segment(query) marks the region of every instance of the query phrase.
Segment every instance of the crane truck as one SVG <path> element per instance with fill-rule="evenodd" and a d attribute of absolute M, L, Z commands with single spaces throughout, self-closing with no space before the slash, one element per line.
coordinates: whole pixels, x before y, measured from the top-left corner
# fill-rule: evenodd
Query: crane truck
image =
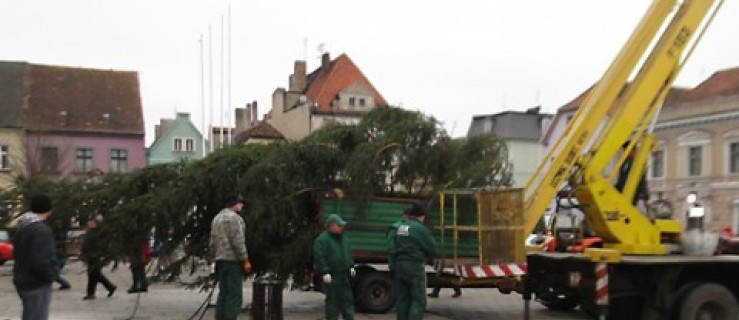
<path fill-rule="evenodd" d="M 530 252 L 527 256 L 524 297 L 526 308 L 533 297 L 551 307 L 565 309 L 580 305 L 581 310 L 604 319 L 737 319 L 737 295 L 739 291 L 739 277 L 734 276 L 739 267 L 739 255 L 713 255 L 713 251 L 703 252 L 687 252 L 683 227 L 677 220 L 650 218 L 635 207 L 634 194 L 654 145 L 651 131 L 664 99 L 676 77 L 723 2 L 704 0 L 656 0 L 651 5 L 629 40 L 585 100 L 559 139 L 553 146 L 523 192 L 524 230 L 531 230 L 558 189 L 566 184 L 571 188 L 589 225 L 602 241 L 602 248 L 590 248 L 581 253 Z M 619 168 L 627 162 L 631 164 L 625 184 L 621 190 L 614 187 L 613 182 Z"/>

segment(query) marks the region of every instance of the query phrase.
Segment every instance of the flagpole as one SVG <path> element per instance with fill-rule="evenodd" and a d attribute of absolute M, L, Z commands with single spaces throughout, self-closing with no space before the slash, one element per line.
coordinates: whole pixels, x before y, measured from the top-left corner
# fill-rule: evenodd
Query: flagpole
<path fill-rule="evenodd" d="M 224 18 L 221 14 L 221 32 L 220 51 L 221 55 L 220 58 L 220 100 L 219 98 L 220 106 L 220 146 L 223 147 L 224 145 Z"/>
<path fill-rule="evenodd" d="M 210 123 L 208 136 L 210 137 L 210 144 L 211 148 L 210 149 L 212 153 L 214 150 L 214 137 L 212 137 L 213 131 L 213 122 L 214 124 L 213 111 L 214 106 L 213 101 L 213 64 L 212 57 L 213 59 L 212 50 L 212 27 L 210 23 L 208 27 L 209 37 L 209 96 L 210 118 Z"/>
<path fill-rule="evenodd" d="M 231 130 L 231 117 L 233 113 L 232 110 L 231 89 L 232 61 L 231 62 L 232 57 L 231 52 L 232 48 L 231 37 L 231 7 L 230 2 L 228 6 L 227 19 L 227 77 L 228 81 L 227 86 L 227 121 L 229 126 L 228 133 L 228 141 L 229 145 L 233 145 L 233 136 L 235 132 Z"/>
<path fill-rule="evenodd" d="M 204 57 L 203 40 L 203 36 L 201 32 L 199 39 L 200 59 L 200 87 L 201 103 L 201 134 L 202 141 L 201 145 L 202 151 L 202 157 L 206 157 L 206 128 L 205 105 L 205 99 L 204 68 Z"/>

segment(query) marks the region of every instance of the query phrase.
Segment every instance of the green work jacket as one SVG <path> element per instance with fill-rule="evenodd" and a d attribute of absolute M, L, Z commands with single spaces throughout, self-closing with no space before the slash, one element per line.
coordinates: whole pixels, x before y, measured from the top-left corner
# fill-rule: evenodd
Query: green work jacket
<path fill-rule="evenodd" d="M 354 265 L 349 242 L 347 235 L 343 232 L 340 236 L 335 236 L 324 230 L 316 239 L 314 243 L 314 256 L 317 267 L 320 274 L 330 274 L 334 277 L 348 277 L 350 268 Z"/>
<path fill-rule="evenodd" d="M 416 219 L 411 219 L 405 221 L 397 228 L 395 236 L 395 247 L 393 257 L 394 262 L 401 261 L 410 261 L 423 263 L 428 260 L 434 258 L 436 254 L 436 244 L 430 230 Z"/>

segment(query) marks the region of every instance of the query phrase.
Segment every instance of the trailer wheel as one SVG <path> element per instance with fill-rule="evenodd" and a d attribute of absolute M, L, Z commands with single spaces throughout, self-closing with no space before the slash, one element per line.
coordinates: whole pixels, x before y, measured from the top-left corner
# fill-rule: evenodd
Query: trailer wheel
<path fill-rule="evenodd" d="M 716 320 L 736 320 L 738 311 L 737 302 L 733 294 L 723 286 L 712 283 L 705 283 L 696 286 L 686 293 L 680 304 L 679 313 L 681 320 L 701 320 L 705 319 Z"/>
<path fill-rule="evenodd" d="M 371 272 L 364 275 L 359 281 L 356 292 L 356 299 L 360 310 L 372 313 L 384 313 L 391 309 L 394 305 L 395 300 L 393 284 L 393 280 L 389 273 L 385 272 Z"/>

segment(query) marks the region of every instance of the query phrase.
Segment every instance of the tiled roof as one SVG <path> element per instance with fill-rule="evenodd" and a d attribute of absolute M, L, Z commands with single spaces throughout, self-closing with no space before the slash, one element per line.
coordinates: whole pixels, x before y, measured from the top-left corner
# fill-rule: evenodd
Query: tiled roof
<path fill-rule="evenodd" d="M 32 130 L 49 130 L 125 133 L 145 134 L 139 87 L 137 72 L 74 68 L 40 65 L 29 65 L 28 78 L 30 82 L 27 89 L 28 101 L 26 116 L 26 127 Z"/>
<path fill-rule="evenodd" d="M 664 106 L 669 107 L 669 106 L 683 101 L 683 98 L 686 93 L 690 91 L 690 89 L 689 88 L 679 87 L 673 86 L 671 90 L 668 92 L 663 104 Z"/>
<path fill-rule="evenodd" d="M 718 71 L 693 89 L 685 93 L 680 100 L 680 102 L 690 102 L 721 96 L 726 96 L 739 94 L 739 67 L 734 67 L 734 68 Z"/>
<path fill-rule="evenodd" d="M 27 71 L 28 64 L 21 62 L 0 62 L 0 127 L 22 127 L 23 119 L 24 93 L 24 89 L 25 75 Z"/>
<path fill-rule="evenodd" d="M 236 135 L 234 139 L 234 144 L 242 144 L 250 138 L 281 140 L 285 139 L 283 135 L 275 128 L 265 121 L 261 121 L 254 126 Z"/>
<path fill-rule="evenodd" d="M 160 119 L 160 123 L 159 125 L 155 125 L 155 142 L 160 139 L 163 135 L 169 131 L 175 122 L 175 119 L 167 118 L 162 118 Z"/>
<path fill-rule="evenodd" d="M 557 112 L 565 112 L 570 111 L 577 110 L 579 107 L 584 101 L 584 100 L 590 92 L 595 86 L 595 84 L 594 84 L 579 95 L 574 99 L 569 102 L 558 109 L 559 111 Z"/>
<path fill-rule="evenodd" d="M 344 88 L 354 83 L 359 83 L 369 88 L 374 96 L 375 102 L 378 106 L 386 106 L 387 102 L 353 62 L 346 54 L 342 54 L 325 66 L 319 68 L 307 76 L 307 85 L 305 93 L 308 99 L 317 103 L 319 110 L 326 111 L 331 109 L 331 103 L 336 95 Z"/>
<path fill-rule="evenodd" d="M 575 98 L 563 106 L 559 108 L 559 112 L 565 112 L 574 111 L 578 109 L 582 104 L 587 96 L 595 86 L 598 83 L 594 84 Z M 690 91 L 690 89 L 681 87 L 675 87 L 674 85 L 665 98 L 664 103 L 666 105 L 668 105 L 679 102 L 682 102 L 685 94 Z M 625 87 L 628 88 L 629 84 Z"/>

